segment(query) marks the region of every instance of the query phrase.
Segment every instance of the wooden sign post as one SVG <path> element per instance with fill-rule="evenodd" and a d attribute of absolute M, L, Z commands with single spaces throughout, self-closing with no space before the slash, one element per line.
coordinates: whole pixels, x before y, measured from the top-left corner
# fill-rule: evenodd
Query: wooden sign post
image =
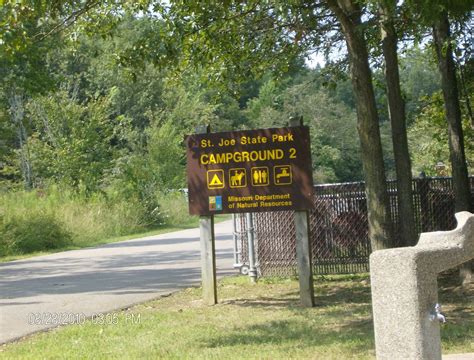
<path fill-rule="evenodd" d="M 307 210 L 296 210 L 294 215 L 295 219 L 296 239 L 296 247 L 299 283 L 300 291 L 300 302 L 305 307 L 314 307 L 314 293 L 313 276 L 310 235 L 309 220 L 309 214 Z M 302 126 L 303 124 L 301 118 L 290 119 L 289 126 Z"/>
<path fill-rule="evenodd" d="M 217 288 L 216 269 L 215 246 L 214 221 L 213 215 L 209 216 L 200 216 L 199 225 L 200 223 L 200 238 L 201 260 L 202 285 L 203 293 L 203 301 L 208 305 L 212 305 L 217 304 Z"/>
<path fill-rule="evenodd" d="M 214 215 L 201 215 L 199 220 L 200 230 L 200 241 L 201 263 L 203 298 L 204 303 L 208 305 L 213 305 L 217 304 L 217 289 L 216 268 L 215 245 L 214 222 Z M 196 127 L 196 133 L 209 133 L 210 129 L 208 126 Z"/>
<path fill-rule="evenodd" d="M 206 304 L 217 304 L 215 252 L 213 218 L 213 214 L 240 213 L 294 210 L 298 237 L 298 258 L 302 305 L 311 307 L 314 303 L 310 250 L 308 230 L 307 210 L 313 207 L 313 188 L 309 128 L 300 123 L 289 127 L 214 133 L 210 133 L 208 126 L 196 129 L 196 133 L 186 137 L 189 210 L 191 215 L 200 215 L 202 274 L 203 297 Z"/>

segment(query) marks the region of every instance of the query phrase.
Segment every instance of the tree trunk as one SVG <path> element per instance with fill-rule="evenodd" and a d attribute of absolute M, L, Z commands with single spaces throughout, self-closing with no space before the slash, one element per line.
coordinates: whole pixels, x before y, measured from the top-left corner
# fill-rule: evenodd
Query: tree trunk
<path fill-rule="evenodd" d="M 441 83 L 445 106 L 446 118 L 448 126 L 449 146 L 451 164 L 455 199 L 455 211 L 472 211 L 472 204 L 464 146 L 463 132 L 461 121 L 461 114 L 456 76 L 455 67 L 450 39 L 449 20 L 446 12 L 444 12 L 434 26 L 433 33 L 438 62 L 438 66 L 441 76 Z"/>
<path fill-rule="evenodd" d="M 445 106 L 446 118 L 448 125 L 449 146 L 455 202 L 455 212 L 468 211 L 472 212 L 472 201 L 466 161 L 465 156 L 464 143 L 459 99 L 454 60 L 450 40 L 450 30 L 448 16 L 447 12 L 443 12 L 433 27 L 433 35 L 438 61 L 438 66 L 441 76 L 441 83 Z M 472 266 L 469 262 L 461 266 L 460 277 L 463 285 L 467 284 L 472 277 Z"/>
<path fill-rule="evenodd" d="M 357 117 L 357 125 L 361 146 L 361 151 L 366 187 L 370 241 L 373 251 L 380 249 L 393 247 L 389 201 L 387 189 L 380 134 L 379 123 L 368 58 L 367 46 L 361 26 L 361 12 L 358 6 L 351 0 L 329 0 L 328 5 L 340 22 L 345 38 L 349 54 L 350 62 L 351 78 L 356 101 Z"/>
<path fill-rule="evenodd" d="M 21 169 L 24 182 L 25 189 L 30 190 L 33 186 L 33 180 L 30 157 L 27 134 L 23 123 L 24 117 L 23 97 L 12 92 L 12 93 L 8 98 L 10 109 L 11 117 L 17 131 L 17 136 L 19 148 L 20 162 Z"/>
<path fill-rule="evenodd" d="M 415 226 L 414 215 L 412 181 L 411 164 L 408 145 L 406 126 L 405 105 L 401 94 L 397 50 L 397 37 L 393 21 L 393 14 L 395 7 L 395 2 L 380 2 L 382 46 L 383 54 L 385 62 L 385 77 L 387 85 L 387 93 L 389 110 L 392 132 L 392 140 L 393 146 L 397 180 L 398 210 L 400 226 L 400 238 L 397 243 L 398 246 L 414 246 L 417 242 L 417 235 Z"/>

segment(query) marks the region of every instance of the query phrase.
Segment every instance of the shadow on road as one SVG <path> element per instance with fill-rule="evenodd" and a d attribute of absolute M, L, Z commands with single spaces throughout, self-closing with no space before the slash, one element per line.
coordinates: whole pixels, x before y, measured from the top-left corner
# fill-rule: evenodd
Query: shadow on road
<path fill-rule="evenodd" d="M 199 238 L 192 238 L 174 238 L 139 240 L 133 240 L 87 249 L 62 253 L 64 256 L 49 256 L 0 264 L 0 299 L 17 299 L 49 294 L 59 294 L 98 293 L 104 292 L 116 294 L 150 293 L 175 289 L 178 286 L 200 283 L 200 265 Z M 225 248 L 216 250 L 216 260 L 230 260 L 233 256 L 232 248 Z M 218 241 L 230 241 L 231 235 L 219 235 Z M 197 243 L 188 250 L 183 250 L 190 247 L 186 244 Z M 177 250 L 170 250 L 170 245 L 175 245 Z M 135 247 L 144 247 L 138 250 L 130 251 Z M 13 306 L 14 302 L 0 304 Z M 123 248 L 123 252 L 119 252 L 119 248 Z M 25 301 L 17 304 L 27 304 Z"/>

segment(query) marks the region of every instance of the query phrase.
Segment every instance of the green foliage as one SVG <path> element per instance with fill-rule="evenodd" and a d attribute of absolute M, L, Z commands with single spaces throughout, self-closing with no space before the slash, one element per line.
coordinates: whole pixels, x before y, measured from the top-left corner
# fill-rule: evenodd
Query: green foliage
<path fill-rule="evenodd" d="M 273 116 L 266 113 L 271 109 L 278 111 L 281 107 L 281 95 L 282 89 L 278 88 L 276 81 L 273 79 L 269 79 L 263 83 L 259 90 L 258 98 L 250 99 L 248 104 L 247 115 L 249 118 L 253 120 L 256 126 L 268 127 L 269 126 L 274 125 L 275 119 L 271 120 Z"/>
<path fill-rule="evenodd" d="M 402 90 L 405 98 L 407 119 L 408 124 L 412 123 L 418 112 L 423 103 L 425 98 L 430 96 L 440 89 L 440 76 L 436 67 L 435 58 L 430 48 L 421 49 L 419 48 L 413 48 L 406 52 L 400 59 L 400 73 Z"/>
<path fill-rule="evenodd" d="M 210 1 L 157 3 L 146 0 L 111 2 L 65 0 L 52 1 L 3 1 L 0 11 L 0 188 L 12 192 L 26 182 L 25 164 L 29 166 L 34 186 L 48 195 L 36 197 L 31 193 L 13 192 L 2 197 L 9 205 L 0 204 L 12 214 L 30 213 L 42 221 L 43 212 L 55 217 L 52 223 L 64 225 L 74 242 L 127 233 L 166 222 L 185 222 L 186 204 L 177 189 L 185 187 L 184 135 L 193 132 L 196 125 L 210 124 L 212 131 L 285 126 L 290 116 L 301 115 L 311 128 L 314 178 L 317 183 L 361 180 L 362 170 L 355 118 L 355 103 L 345 61 L 313 71 L 304 68 L 302 58 L 307 50 L 332 49 L 342 37 L 326 2 L 302 3 L 277 0 L 215 3 Z M 440 116 L 441 99 L 433 99 L 420 114 L 421 96 L 429 96 L 439 89 L 438 75 L 427 50 L 411 50 L 401 58 L 401 77 L 410 122 L 416 121 L 411 130 L 411 142 L 416 170 L 432 174 L 433 160 L 448 163 L 445 126 Z M 380 127 L 388 173 L 394 168 L 389 125 L 385 121 Z M 378 109 L 386 117 L 382 70 L 375 68 Z M 11 100 L 17 97 L 26 107 L 15 121 Z M 472 83 L 466 66 L 465 92 L 469 93 Z M 368 21 L 365 30 L 372 35 L 380 30 Z M 405 17 L 413 15 L 404 4 L 399 6 Z M 413 19 L 403 18 L 404 29 L 409 26 Z M 368 9 L 363 9 L 369 20 L 373 17 Z M 59 197 L 57 186 L 67 193 Z M 19 203 L 12 202 L 9 196 L 21 199 Z M 28 206 L 20 204 L 28 198 Z"/>
<path fill-rule="evenodd" d="M 62 187 L 51 186 L 47 189 L 31 191 L 12 191 L 0 195 L 0 238 L 2 255 L 43 250 L 94 243 L 107 238 L 135 233 L 150 228 L 149 215 L 143 204 L 133 199 L 111 199 L 98 193 L 87 197 L 69 189 Z"/>
<path fill-rule="evenodd" d="M 150 125 L 143 131 L 131 131 L 127 136 L 128 146 L 131 150 L 126 152 L 116 160 L 113 170 L 105 181 L 108 185 L 105 191 L 112 199 L 129 199 L 140 203 L 146 211 L 149 225 L 163 222 L 161 214 L 168 209 L 162 209 L 157 195 L 185 187 L 185 160 L 184 135 L 192 133 L 195 126 L 199 124 L 211 124 L 215 129 L 219 128 L 219 120 L 215 114 L 216 106 L 203 101 L 203 94 L 193 93 L 182 86 L 172 87 L 168 84 L 166 93 L 162 98 L 163 105 L 161 110 L 150 117 Z"/>
<path fill-rule="evenodd" d="M 277 0 L 264 3 L 254 0 L 245 2 L 233 1 L 222 3 L 218 6 L 212 1 L 193 2 L 173 1 L 166 3 L 147 2 L 154 5 L 143 11 L 145 18 L 150 19 L 154 27 L 152 32 L 136 40 L 130 49 L 118 53 L 121 64 L 135 69 L 147 61 L 159 66 L 173 69 L 173 74 L 182 77 L 197 73 L 200 77 L 200 82 L 219 86 L 223 90 L 235 95 L 239 93 L 240 83 L 259 78 L 268 71 L 274 72 L 278 77 L 291 70 L 294 64 L 302 60 L 305 52 L 309 48 L 319 47 L 326 34 L 319 28 L 331 29 L 332 25 L 320 19 L 330 16 L 328 10 L 324 4 L 314 6 Z"/>
<path fill-rule="evenodd" d="M 450 175 L 450 157 L 448 143 L 448 133 L 445 116 L 445 111 L 441 93 L 437 92 L 430 97 L 425 99 L 426 103 L 408 131 L 409 146 L 411 151 L 413 172 L 417 174 L 424 172 L 427 176 Z M 466 157 L 468 164 L 468 171 L 470 174 L 474 173 L 474 143 L 470 140 L 474 138 L 474 130 L 470 125 L 468 120 L 465 116 L 463 124 L 465 151 Z M 448 170 L 439 172 L 435 166 L 439 163 L 443 163 Z"/>
<path fill-rule="evenodd" d="M 36 175 L 36 183 L 43 183 L 48 180 L 66 184 L 74 188 L 90 192 L 97 191 L 104 173 L 110 166 L 113 155 L 113 150 L 110 146 L 115 131 L 114 127 L 119 128 L 118 124 L 113 124 L 108 116 L 109 108 L 109 100 L 105 98 L 92 101 L 86 104 L 80 104 L 63 90 L 52 95 L 38 97 L 28 103 L 28 117 L 34 126 L 35 130 L 29 140 L 29 147 L 33 170 Z"/>
<path fill-rule="evenodd" d="M 160 127 L 154 126 L 149 129 L 148 150 L 148 162 L 153 169 L 158 180 L 158 189 L 177 189 L 185 186 L 184 183 L 185 178 L 184 169 L 185 163 L 183 141 L 183 136 L 177 131 L 176 126 L 170 121 L 168 121 Z"/>
<path fill-rule="evenodd" d="M 179 190 L 175 190 L 156 194 L 159 200 L 160 207 L 162 210 L 161 215 L 164 223 L 171 225 L 184 225 L 196 219 L 188 214 L 188 209 L 187 194 Z"/>
<path fill-rule="evenodd" d="M 98 33 L 105 34 L 115 23 L 118 16 L 110 16 L 110 10 L 118 8 L 118 4 L 127 2 L 114 2 L 108 3 L 89 0 L 59 0 L 55 1 L 43 0 L 1 0 L 0 5 L 0 52 L 12 57 L 31 52 L 36 46 L 49 38 L 59 34 L 73 24 L 78 22 L 83 32 L 94 30 Z M 95 26 L 98 19 L 102 20 L 100 26 Z"/>
<path fill-rule="evenodd" d="M 408 0 L 406 4 L 409 10 L 415 14 L 414 16 L 418 22 L 429 26 L 439 19 L 439 15 L 443 12 L 449 12 L 452 16 L 461 17 L 468 17 L 471 10 L 472 12 L 472 2 L 464 0 L 448 0 L 450 1 L 442 0 Z"/>
<path fill-rule="evenodd" d="M 27 213 L 29 214 L 17 215 L 9 218 L 0 222 L 0 256 L 28 253 L 43 250 L 62 248 L 69 244 L 71 240 L 71 235 L 65 228 L 64 224 L 59 221 L 52 214 L 38 213 Z"/>
<path fill-rule="evenodd" d="M 140 152 L 135 153 L 121 158 L 116 162 L 116 166 L 113 173 L 106 190 L 107 196 L 114 202 L 119 202 L 124 201 L 134 205 L 143 215 L 141 218 L 144 224 L 149 226 L 153 225 L 157 225 L 161 223 L 160 210 L 155 194 L 159 188 L 155 170 L 148 162 L 146 157 Z"/>
<path fill-rule="evenodd" d="M 356 181 L 362 179 L 362 166 L 360 157 L 359 142 L 357 134 L 356 119 L 355 113 L 342 104 L 334 101 L 322 91 L 310 92 L 303 83 L 288 90 L 288 97 L 285 101 L 284 108 L 287 114 L 301 114 L 311 128 L 313 168 L 315 172 L 315 182 L 320 183 L 333 182 Z"/>
<path fill-rule="evenodd" d="M 179 226 L 188 224 L 194 219 L 187 214 L 187 201 L 182 192 L 171 192 L 163 193 L 156 191 L 151 195 L 162 211 L 150 215 L 143 203 L 135 199 L 117 198 L 113 199 L 97 193 L 86 197 L 64 187 L 51 186 L 47 189 L 31 191 L 17 191 L 0 194 L 0 256 L 11 255 L 51 249 L 91 245 L 105 239 L 144 231 L 163 224 Z M 149 222 L 152 217 L 154 222 Z"/>
<path fill-rule="evenodd" d="M 20 173 L 18 167 L 15 166 L 15 140 L 14 142 L 15 134 L 14 127 L 13 127 L 8 115 L 0 107 L 0 193 L 5 188 L 9 188 L 13 182 L 20 180 Z"/>
<path fill-rule="evenodd" d="M 328 91 L 320 87 L 313 77 L 317 77 L 317 74 L 309 74 L 300 84 L 296 84 L 284 89 L 277 88 L 275 81 L 271 79 L 262 85 L 259 97 L 250 101 L 247 114 L 252 122 L 259 127 L 286 126 L 290 117 L 298 115 L 302 115 L 305 123 L 310 126 L 311 134 L 312 157 L 314 173 L 314 178 L 317 183 L 350 181 L 354 181 L 362 179 L 361 163 L 357 133 L 355 112 L 328 95 Z"/>
<path fill-rule="evenodd" d="M 135 41 L 150 36 L 153 31 L 153 25 L 148 19 L 135 19 L 127 16 L 112 32 L 110 37 L 88 36 L 78 31 L 80 36 L 65 48 L 58 51 L 52 50 L 51 59 L 53 71 L 58 72 L 58 76 L 64 77 L 63 81 L 77 93 L 76 97 L 82 102 L 104 96 L 110 96 L 110 104 L 113 114 L 122 115 L 131 120 L 132 126 L 143 130 L 150 122 L 150 118 L 160 111 L 163 105 L 165 73 L 147 62 L 136 67 L 130 66 L 126 67 L 120 63 L 120 54 L 129 51 L 134 51 Z"/>
<path fill-rule="evenodd" d="M 154 126 L 160 126 L 165 123 L 173 124 L 179 131 L 186 132 L 192 132 L 197 125 L 205 125 L 210 124 L 213 129 L 219 125 L 219 120 L 216 115 L 217 106 L 206 99 L 206 91 L 200 87 L 196 79 L 192 78 L 179 83 L 168 82 L 162 97 L 163 105 L 156 117 L 157 122 Z"/>

